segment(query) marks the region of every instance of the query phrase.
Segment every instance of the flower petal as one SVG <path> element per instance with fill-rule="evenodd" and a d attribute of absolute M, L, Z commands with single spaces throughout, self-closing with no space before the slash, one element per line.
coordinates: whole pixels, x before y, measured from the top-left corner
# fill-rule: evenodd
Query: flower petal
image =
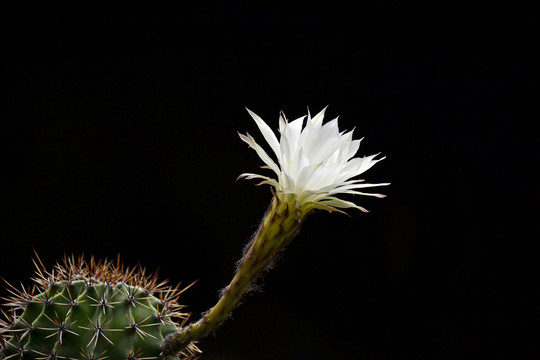
<path fill-rule="evenodd" d="M 281 156 L 279 142 L 273 131 L 271 129 L 259 116 L 250 110 L 246 108 L 246 109 L 250 115 L 254 120 L 263 136 L 272 149 L 279 160 Z"/>
<path fill-rule="evenodd" d="M 259 156 L 275 173 L 279 175 L 280 171 L 279 167 L 277 165 L 268 155 L 255 141 L 249 134 L 244 135 L 239 133 L 240 138 L 256 151 Z"/>
<path fill-rule="evenodd" d="M 360 210 L 364 212 L 368 212 L 368 210 L 352 202 L 344 200 L 334 197 L 328 197 L 321 201 L 319 201 L 319 203 L 330 206 L 334 207 L 343 208 L 355 208 Z"/>

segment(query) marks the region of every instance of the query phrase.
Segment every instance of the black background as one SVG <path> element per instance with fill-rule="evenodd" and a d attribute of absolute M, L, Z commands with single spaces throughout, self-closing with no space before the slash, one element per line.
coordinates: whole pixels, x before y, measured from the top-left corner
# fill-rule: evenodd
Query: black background
<path fill-rule="evenodd" d="M 244 107 L 254 110 L 275 129 L 280 109 L 292 119 L 329 105 L 327 119 L 340 115 L 340 126 L 364 138 L 359 155 L 381 153 L 388 158 L 364 174 L 368 182 L 391 182 L 385 199 L 355 198 L 372 212 L 349 211 L 350 216 L 321 213 L 313 215 L 273 269 L 260 281 L 260 292 L 251 293 L 218 332 L 202 341 L 203 359 L 452 359 L 485 355 L 508 359 L 531 348 L 538 334 L 531 329 L 538 278 L 530 278 L 537 256 L 529 248 L 538 238 L 525 232 L 533 225 L 524 223 L 528 206 L 537 204 L 538 195 L 525 187 L 533 181 L 527 170 L 537 166 L 532 139 L 534 115 L 532 102 L 538 100 L 537 9 L 359 9 L 324 6 L 232 6 L 154 9 L 117 6 L 100 9 L 32 8 L 4 14 L 3 48 L 5 89 L 3 112 L 3 206 L 0 275 L 15 284 L 31 277 L 33 248 L 49 267 L 66 252 L 113 258 L 119 251 L 127 264 L 141 263 L 175 283 L 199 282 L 182 297 L 195 318 L 214 304 L 219 290 L 229 282 L 242 248 L 255 229 L 271 198 L 270 189 L 235 179 L 241 172 L 259 172 L 260 159 L 236 135 L 248 131 L 262 144 L 263 139 Z"/>

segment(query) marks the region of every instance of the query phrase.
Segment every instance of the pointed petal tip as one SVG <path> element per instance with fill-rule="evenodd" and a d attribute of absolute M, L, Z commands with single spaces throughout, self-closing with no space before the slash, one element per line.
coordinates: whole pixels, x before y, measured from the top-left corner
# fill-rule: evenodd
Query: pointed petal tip
<path fill-rule="evenodd" d="M 241 139 L 242 140 L 250 145 L 251 148 L 251 143 L 252 138 L 247 131 L 246 134 L 243 134 L 239 132 L 237 132 L 239 136 Z"/>
<path fill-rule="evenodd" d="M 251 117 L 254 118 L 257 116 L 254 112 L 247 107 L 245 107 L 246 110 Z"/>
<path fill-rule="evenodd" d="M 248 108 L 246 106 L 246 109 L 248 113 L 251 117 L 255 119 L 258 118 L 258 115 L 252 111 Z"/>

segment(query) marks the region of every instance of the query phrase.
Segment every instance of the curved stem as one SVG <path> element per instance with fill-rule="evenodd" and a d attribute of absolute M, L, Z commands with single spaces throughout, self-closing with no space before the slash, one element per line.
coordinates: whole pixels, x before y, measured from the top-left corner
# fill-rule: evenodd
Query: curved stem
<path fill-rule="evenodd" d="M 296 207 L 296 200 L 284 202 L 274 197 L 257 231 L 246 248 L 242 259 L 230 284 L 224 288 L 218 301 L 200 320 L 180 329 L 165 339 L 163 349 L 163 355 L 176 354 L 184 349 L 191 343 L 207 335 L 218 327 L 229 315 L 257 277 L 272 261 L 284 246 L 288 244 L 300 228 L 307 214 Z"/>

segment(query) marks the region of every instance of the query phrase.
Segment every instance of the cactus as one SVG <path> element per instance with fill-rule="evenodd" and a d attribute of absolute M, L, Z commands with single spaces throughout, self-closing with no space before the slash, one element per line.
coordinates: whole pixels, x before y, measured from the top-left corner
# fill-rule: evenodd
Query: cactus
<path fill-rule="evenodd" d="M 181 353 L 173 354 L 162 354 L 162 343 L 165 337 L 178 329 L 175 320 L 180 320 L 182 325 L 190 315 L 181 311 L 183 307 L 177 301 L 183 290 L 168 286 L 166 282 L 158 282 L 156 274 L 146 275 L 141 265 L 131 269 L 123 267 L 120 261 L 96 261 L 92 257 L 88 263 L 83 257 L 65 256 L 63 262 L 56 265 L 52 272 L 46 271 L 38 257 L 36 275 L 37 291 L 19 290 L 10 285 L 11 298 L 7 299 L 11 310 L 7 315 L 8 320 L 1 326 L 4 338 L 0 358 L 9 359 L 154 359 L 161 357 L 175 359 L 189 359 L 199 350 L 192 344 Z"/>
<path fill-rule="evenodd" d="M 261 183 L 272 186 L 272 201 L 257 231 L 246 248 L 232 281 L 223 290 L 217 303 L 196 322 L 187 324 L 188 316 L 177 302 L 179 296 L 184 290 L 169 287 L 165 282 L 158 282 L 156 275 L 146 275 L 143 268 L 126 269 L 120 262 L 96 261 L 92 258 L 88 263 L 82 258 L 67 257 L 49 273 L 38 259 L 37 293 L 10 287 L 11 296 L 8 300 L 9 311 L 5 314 L 8 320 L 0 324 L 0 360 L 17 359 L 125 360 L 146 359 L 192 359 L 200 351 L 194 343 L 219 327 L 228 317 L 252 284 L 299 231 L 307 216 L 317 210 L 345 212 L 341 209 L 353 208 L 368 211 L 355 203 L 336 196 L 342 194 L 384 197 L 384 195 L 358 191 L 363 188 L 388 185 L 388 183 L 369 184 L 355 178 L 384 158 L 375 160 L 376 155 L 354 158 L 361 141 L 352 139 L 352 132 L 339 132 L 337 118 L 323 125 L 324 109 L 313 117 L 308 113 L 305 127 L 303 117 L 289 123 L 282 112 L 280 116 L 280 141 L 260 117 L 248 110 L 277 158 L 277 164 L 248 133 L 239 137 L 258 153 L 266 168 L 274 171 L 278 179 L 251 173 L 242 174 L 239 178 L 262 179 Z"/>

